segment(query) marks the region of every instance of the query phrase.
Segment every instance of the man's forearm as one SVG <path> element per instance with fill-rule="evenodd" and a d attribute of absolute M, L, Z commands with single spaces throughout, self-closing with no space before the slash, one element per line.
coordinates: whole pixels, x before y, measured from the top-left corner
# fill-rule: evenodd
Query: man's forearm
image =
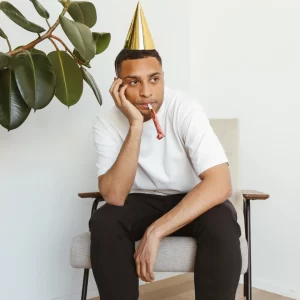
<path fill-rule="evenodd" d="M 221 180 L 209 179 L 203 181 L 191 190 L 182 200 L 182 201 L 171 210 L 152 224 L 147 230 L 147 234 L 155 233 L 160 239 L 169 235 L 193 221 L 196 218 L 215 206 L 223 202 L 231 196 L 231 185 Z"/>
<path fill-rule="evenodd" d="M 130 126 L 129 131 L 118 156 L 114 164 L 109 171 L 108 171 L 100 178 L 99 183 L 99 188 L 105 200 L 109 203 L 120 206 L 123 205 L 128 194 L 129 193 L 135 178 L 138 162 L 143 124 L 143 123 Z"/>

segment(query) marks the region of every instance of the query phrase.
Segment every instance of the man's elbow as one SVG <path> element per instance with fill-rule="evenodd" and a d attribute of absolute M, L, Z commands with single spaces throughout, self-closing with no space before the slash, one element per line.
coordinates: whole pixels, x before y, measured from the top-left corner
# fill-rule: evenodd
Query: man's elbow
<path fill-rule="evenodd" d="M 117 206 L 124 206 L 124 205 L 127 195 L 123 195 L 123 194 L 118 192 L 114 187 L 106 186 L 103 181 L 101 183 L 101 176 L 98 181 L 98 187 L 99 191 L 106 202 L 109 204 Z"/>
<path fill-rule="evenodd" d="M 124 205 L 126 198 L 124 195 L 121 195 L 113 191 L 107 190 L 109 191 L 101 191 L 101 188 L 100 191 L 105 201 L 109 204 L 116 206 L 124 206 Z"/>
<path fill-rule="evenodd" d="M 117 193 L 109 192 L 111 193 L 104 194 L 103 197 L 105 201 L 109 204 L 116 206 L 124 206 L 126 198 L 126 197 L 118 195 Z"/>
<path fill-rule="evenodd" d="M 231 186 L 227 188 L 225 194 L 225 200 L 229 199 L 232 195 L 232 187 Z"/>
<path fill-rule="evenodd" d="M 220 193 L 221 199 L 222 202 L 227 200 L 228 199 L 232 196 L 232 187 L 231 183 L 226 183 L 228 184 L 223 184 L 222 192 Z"/>

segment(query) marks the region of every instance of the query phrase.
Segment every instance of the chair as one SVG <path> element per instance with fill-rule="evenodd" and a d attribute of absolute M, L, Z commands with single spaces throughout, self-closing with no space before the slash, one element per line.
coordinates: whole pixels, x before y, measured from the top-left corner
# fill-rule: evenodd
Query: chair
<path fill-rule="evenodd" d="M 255 191 L 239 190 L 239 144 L 239 119 L 210 119 L 211 124 L 220 141 L 224 148 L 229 160 L 229 166 L 231 174 L 233 191 L 230 199 L 237 211 L 238 217 L 238 222 L 241 228 L 242 232 L 240 239 L 242 258 L 242 268 L 241 272 L 244 276 L 244 295 L 247 300 L 252 300 L 252 286 L 251 245 L 250 201 L 254 200 L 266 200 L 270 195 Z M 154 272 L 193 272 L 193 268 L 196 251 L 196 244 L 194 239 L 190 237 L 173 237 L 169 236 L 162 240 L 154 268 Z M 74 237 L 72 241 L 70 256 L 71 267 L 84 269 L 83 285 L 82 290 L 82 300 L 86 300 L 88 283 L 89 269 L 91 269 L 90 256 L 90 232 L 84 232 Z M 94 198 L 94 202 L 92 206 L 92 214 L 97 208 L 99 203 L 104 200 L 99 192 L 94 192 L 90 193 L 81 193 L 77 195 L 82 198 Z M 136 248 L 140 242 L 137 240 Z"/>

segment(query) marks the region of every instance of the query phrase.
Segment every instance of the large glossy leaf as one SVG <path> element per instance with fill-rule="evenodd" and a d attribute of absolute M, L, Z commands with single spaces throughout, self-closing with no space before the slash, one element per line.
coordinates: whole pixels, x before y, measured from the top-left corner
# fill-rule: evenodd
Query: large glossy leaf
<path fill-rule="evenodd" d="M 83 89 L 83 78 L 80 69 L 74 59 L 64 51 L 53 51 L 48 54 L 49 59 L 51 60 L 54 72 L 56 76 L 56 88 L 55 95 L 61 102 L 69 107 L 77 103 L 82 95 Z"/>
<path fill-rule="evenodd" d="M 79 59 L 82 63 L 83 65 L 89 68 L 91 68 L 90 63 L 90 61 L 86 62 L 81 56 L 79 52 L 75 49 L 74 48 L 73 53 L 77 59 Z"/>
<path fill-rule="evenodd" d="M 94 78 L 93 77 L 85 68 L 81 67 L 81 71 L 82 71 L 83 78 L 88 84 L 92 89 L 101 107 L 102 103 L 102 97 L 100 91 Z"/>
<path fill-rule="evenodd" d="M 36 10 L 40 16 L 46 19 L 49 19 L 50 16 L 48 12 L 42 5 L 38 0 L 30 0 L 33 4 Z"/>
<path fill-rule="evenodd" d="M 41 50 L 35 48 L 31 48 L 29 51 L 33 54 L 39 54 L 46 55 L 45 52 L 44 52 Z"/>
<path fill-rule="evenodd" d="M 100 33 L 94 32 L 92 33 L 93 37 L 96 47 L 96 54 L 99 54 L 105 51 L 108 47 L 110 43 L 111 39 L 111 34 L 109 33 Z"/>
<path fill-rule="evenodd" d="M 0 124 L 8 130 L 12 130 L 18 128 L 27 118 L 31 110 L 27 105 L 23 99 L 18 89 L 15 79 L 13 71 L 10 69 L 7 69 L 0 71 Z"/>
<path fill-rule="evenodd" d="M 68 12 L 74 21 L 82 23 L 86 25 L 90 28 L 91 28 L 96 24 L 97 20 L 97 14 L 96 9 L 93 3 L 85 1 L 72 1 L 68 9 Z M 64 5 L 64 4 L 63 0 L 58 1 Z"/>
<path fill-rule="evenodd" d="M 81 23 L 73 21 L 72 21 L 68 19 L 62 15 L 60 15 L 59 19 L 63 30 L 73 45 L 77 50 L 85 61 L 89 61 L 94 57 L 96 53 L 96 49 L 93 38 L 92 33 L 89 28 L 85 25 Z"/>
<path fill-rule="evenodd" d="M 4 1 L 0 2 L 0 10 L 1 10 L 14 22 L 23 28 L 29 31 L 37 33 L 41 33 L 45 31 L 45 29 L 38 25 L 29 21 L 18 9 L 8 2 L 7 1 Z"/>
<path fill-rule="evenodd" d="M 56 80 L 51 61 L 49 59 L 46 55 L 40 53 L 38 49 L 33 51 L 24 51 L 16 55 L 12 60 L 12 66 L 11 66 L 14 71 L 17 84 L 20 92 L 24 100 L 28 106 L 36 111 L 37 109 L 41 109 L 45 107 L 50 103 L 54 96 L 56 83 Z"/>
<path fill-rule="evenodd" d="M 7 67 L 8 66 L 9 66 L 11 58 L 10 56 L 4 53 L 0 52 L 0 70 L 1 70 Z"/>
<path fill-rule="evenodd" d="M 7 36 L 1 28 L 0 29 L 0 37 L 3 37 L 1 38 L 7 39 Z"/>

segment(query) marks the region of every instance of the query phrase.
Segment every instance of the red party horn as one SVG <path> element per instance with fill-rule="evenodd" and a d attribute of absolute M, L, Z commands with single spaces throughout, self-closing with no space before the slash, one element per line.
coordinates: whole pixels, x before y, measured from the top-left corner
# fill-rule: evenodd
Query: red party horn
<path fill-rule="evenodd" d="M 151 104 L 148 104 L 148 107 L 151 112 L 152 118 L 157 131 L 157 139 L 161 140 L 165 136 L 162 130 L 160 125 L 156 114 Z"/>

